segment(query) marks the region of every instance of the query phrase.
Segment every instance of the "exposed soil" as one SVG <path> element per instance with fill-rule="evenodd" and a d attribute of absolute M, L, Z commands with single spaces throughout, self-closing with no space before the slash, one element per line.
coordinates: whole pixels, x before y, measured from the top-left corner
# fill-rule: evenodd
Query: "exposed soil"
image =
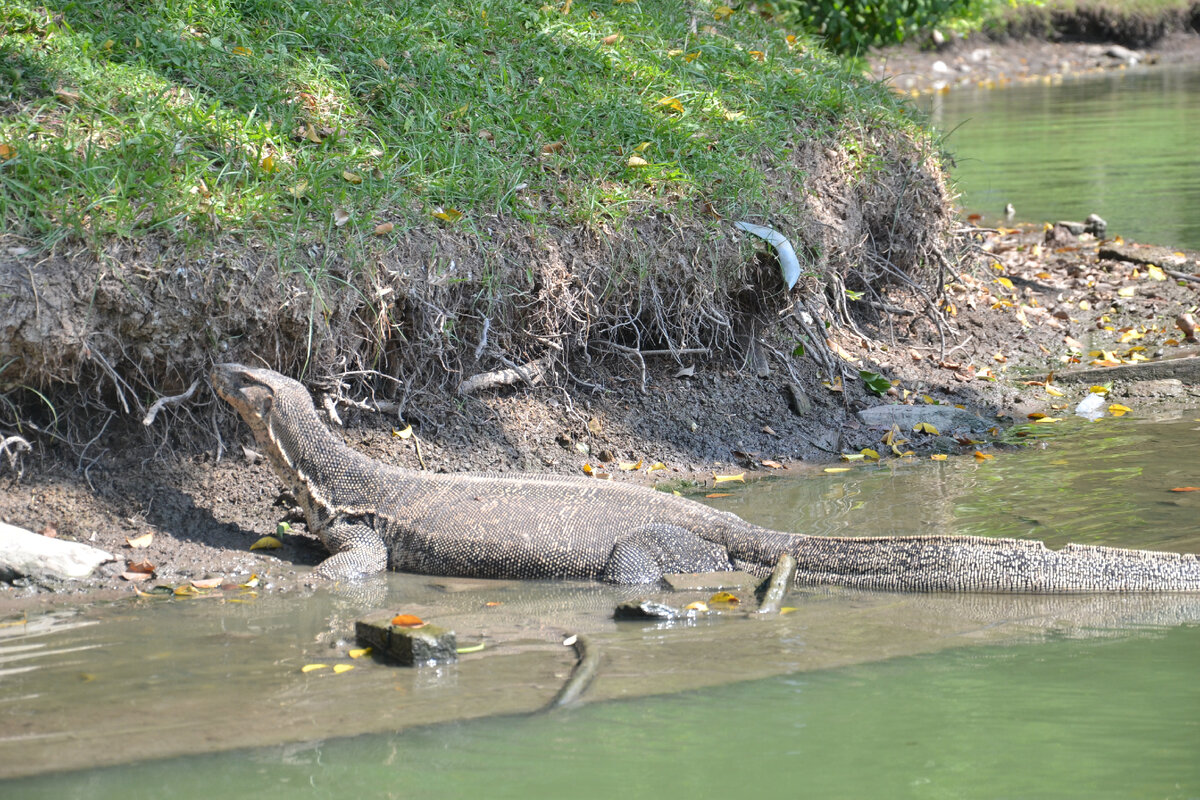
<path fill-rule="evenodd" d="M 1020 446 L 1009 426 L 1028 422 L 1029 413 L 1066 416 L 1088 388 L 1057 380 L 1062 398 L 1038 385 L 1052 369 L 1061 372 L 1107 358 L 1089 356 L 1087 351 L 1107 351 L 1121 359 L 1195 351 L 1173 321 L 1200 303 L 1200 283 L 1158 278 L 1145 264 L 1098 258 L 1095 238 L 1037 230 L 978 233 L 977 240 L 988 254 L 978 275 L 964 274 L 952 282 L 945 352 L 936 327 L 922 314 L 858 319 L 866 338 L 844 331 L 835 347 L 852 362 L 841 393 L 819 385 L 813 359 L 791 356 L 789 342 L 759 338 L 769 374 L 726 358 L 683 358 L 695 374 L 679 377 L 680 365 L 666 358 L 648 359 L 644 393 L 640 365 L 628 357 L 598 361 L 586 375 L 595 388 L 564 380 L 555 385 L 505 387 L 465 398 L 458 410 L 414 424 L 415 437 L 397 438 L 395 418 L 341 406 L 348 444 L 392 463 L 445 471 L 492 469 L 578 473 L 586 463 L 617 480 L 709 486 L 715 473 L 797 474 L 864 447 L 878 448 L 886 431 L 860 425 L 852 412 L 882 402 L 927 403 L 925 398 L 963 405 L 996 422 L 996 430 L 973 441 L 902 431 L 918 458 L 932 451 L 967 453 Z M 43 446 L 23 459 L 24 476 L 5 473 L 0 518 L 11 523 L 100 546 L 119 557 L 94 578 L 65 585 L 0 585 L 0 602 L 12 606 L 93 592 L 119 594 L 133 591 L 119 576 L 128 561 L 147 560 L 156 566 L 155 583 L 173 584 L 207 576 L 246 577 L 256 572 L 273 585 L 290 585 L 325 554 L 294 516 L 268 468 L 250 454 L 253 442 L 246 427 L 229 418 L 207 392 L 197 392 L 189 417 L 219 429 L 224 450 L 177 454 L 145 444 L 141 431 L 110 429 L 82 453 L 62 445 Z M 1156 405 L 1200 403 L 1200 387 L 1195 380 L 1117 382 L 1110 399 L 1143 413 Z M 859 364 L 899 382 L 895 398 L 870 395 L 853 374 Z M 296 526 L 281 550 L 249 552 L 249 545 L 287 518 Z M 813 407 L 801 416 L 792 411 L 788 383 L 801 386 Z M 1200 274 L 1197 254 L 1187 254 L 1168 268 L 1186 274 Z M 148 548 L 132 550 L 125 540 L 149 532 L 156 534 Z M 620 462 L 640 462 L 640 469 L 624 471 Z M 668 468 L 648 472 L 655 461 Z"/>

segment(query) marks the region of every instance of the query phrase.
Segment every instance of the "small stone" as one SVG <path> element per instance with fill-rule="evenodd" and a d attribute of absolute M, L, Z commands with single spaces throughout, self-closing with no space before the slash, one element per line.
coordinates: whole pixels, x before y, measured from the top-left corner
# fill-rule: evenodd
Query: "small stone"
<path fill-rule="evenodd" d="M 356 639 L 360 646 L 373 648 L 376 654 L 405 666 L 418 666 L 457 662 L 457 644 L 456 635 L 453 631 L 429 624 L 416 628 L 391 625 L 388 620 L 376 621 L 358 620 L 355 627 Z"/>

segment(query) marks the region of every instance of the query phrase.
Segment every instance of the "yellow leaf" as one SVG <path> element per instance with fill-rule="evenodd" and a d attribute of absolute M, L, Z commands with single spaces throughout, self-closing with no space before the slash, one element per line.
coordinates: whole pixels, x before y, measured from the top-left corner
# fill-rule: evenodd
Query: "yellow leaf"
<path fill-rule="evenodd" d="M 750 56 L 757 61 L 761 62 L 765 62 L 765 55 L 762 51 L 752 50 L 748 52 Z"/>
<path fill-rule="evenodd" d="M 714 474 L 714 484 L 717 484 L 725 482 L 745 482 L 745 472 L 742 473 L 725 475 L 718 475 Z"/>
<path fill-rule="evenodd" d="M 1124 287 L 1118 290 L 1117 294 L 1121 297 L 1125 297 L 1125 298 L 1134 296 L 1136 292 L 1136 287 L 1132 286 L 1127 286 L 1129 287 Z"/>
<path fill-rule="evenodd" d="M 726 591 L 721 591 L 714 594 L 710 597 L 708 602 L 711 604 L 715 603 L 740 604 L 740 599 L 735 595 Z"/>
<path fill-rule="evenodd" d="M 286 191 L 298 200 L 306 194 L 309 187 L 307 181 L 302 181 Z"/>
<path fill-rule="evenodd" d="M 651 472 L 666 469 L 666 465 L 662 462 L 656 462 L 647 469 Z"/>
<path fill-rule="evenodd" d="M 381 236 L 388 234 L 394 229 L 394 224 L 390 222 L 382 223 L 376 226 L 374 230 L 374 235 Z"/>
<path fill-rule="evenodd" d="M 455 222 L 463 217 L 463 213 L 455 208 L 447 208 L 449 209 L 440 210 L 433 212 L 432 216 L 438 219 L 448 222 Z"/>
<path fill-rule="evenodd" d="M 691 53 L 684 55 L 684 62 L 690 63 L 694 61 L 701 55 L 701 51 L 696 51 Z"/>
<path fill-rule="evenodd" d="M 1000 276 L 994 279 L 996 283 L 997 283 L 1006 288 L 1011 289 L 1013 288 L 1013 282 L 1008 278 Z"/>
<path fill-rule="evenodd" d="M 261 168 L 268 173 L 274 173 L 277 168 L 275 159 L 273 155 L 268 155 L 261 159 L 260 164 Z"/>
<path fill-rule="evenodd" d="M 302 673 L 307 673 L 319 670 L 328 668 L 328 664 L 318 663 L 304 665 L 301 669 Z"/>
<path fill-rule="evenodd" d="M 841 473 L 850 471 L 851 468 L 845 467 L 826 467 L 823 471 L 827 473 Z"/>
<path fill-rule="evenodd" d="M 465 104 L 446 115 L 450 118 L 455 118 L 466 114 L 469 109 L 469 104 Z"/>
<path fill-rule="evenodd" d="M 724 5 L 719 5 L 713 11 L 713 16 L 716 21 L 720 21 L 729 17 L 733 13 L 733 9 Z"/>
<path fill-rule="evenodd" d="M 841 454 L 841 460 L 850 462 L 857 461 L 861 461 L 866 458 L 865 454 L 861 453 L 855 454 Z"/>
<path fill-rule="evenodd" d="M 1166 276 L 1162 269 L 1155 265 L 1149 265 L 1147 271 L 1147 277 L 1152 280 L 1157 281 L 1162 281 L 1166 280 Z"/>
<path fill-rule="evenodd" d="M 127 545 L 132 548 L 144 548 L 149 546 L 153 539 L 153 533 L 145 533 L 143 535 L 131 538 L 127 538 Z"/>
<path fill-rule="evenodd" d="M 336 664 L 333 668 L 334 674 L 341 674 L 353 670 L 356 666 L 349 664 Z"/>
<path fill-rule="evenodd" d="M 373 652 L 371 647 L 366 647 L 364 648 L 357 648 L 349 650 L 348 654 L 350 658 L 355 659 L 369 655 Z"/>
<path fill-rule="evenodd" d="M 271 549 L 277 549 L 283 546 L 279 539 L 269 535 L 262 537 L 250 546 L 250 550 Z"/>
<path fill-rule="evenodd" d="M 346 181 L 352 184 L 361 184 L 362 180 L 361 176 L 351 171 L 343 171 L 342 176 Z"/>
<path fill-rule="evenodd" d="M 1122 416 L 1131 411 L 1131 409 L 1121 404 L 1112 404 L 1108 406 L 1108 410 L 1111 415 L 1117 417 Z"/>
<path fill-rule="evenodd" d="M 642 460 L 638 460 L 637 462 L 620 462 L 618 466 L 621 471 L 634 471 L 639 470 L 642 466 Z"/>
<path fill-rule="evenodd" d="M 1045 388 L 1046 394 L 1056 397 L 1061 397 L 1065 396 L 1063 392 L 1052 386 L 1047 385 Z"/>
<path fill-rule="evenodd" d="M 931 424 L 926 422 L 920 422 L 912 428 L 914 432 L 925 433 L 933 435 L 939 435 L 939 432 L 937 428 Z"/>
<path fill-rule="evenodd" d="M 185 597 L 194 596 L 199 594 L 198 590 L 189 585 L 182 585 L 175 588 L 173 592 L 174 596 Z"/>
<path fill-rule="evenodd" d="M 1044 416 L 1040 418 L 1033 421 L 1036 424 L 1042 424 L 1055 423 L 1061 421 L 1061 419 L 1047 416 Z"/>
<path fill-rule="evenodd" d="M 588 475 L 593 475 L 595 471 L 589 463 L 585 463 L 582 468 L 583 472 Z"/>
<path fill-rule="evenodd" d="M 234 47 L 232 53 L 243 56 L 248 56 L 252 55 L 252 50 L 246 47 L 242 46 Z"/>
<path fill-rule="evenodd" d="M 684 606 L 685 610 L 690 610 L 704 612 L 708 612 L 708 607 L 703 601 L 694 601 Z"/>
<path fill-rule="evenodd" d="M 643 141 L 633 148 L 635 153 L 641 153 L 646 151 L 652 144 L 650 141 Z"/>
<path fill-rule="evenodd" d="M 685 52 L 681 49 L 671 49 L 666 52 L 669 57 L 674 57 L 682 55 Z"/>
<path fill-rule="evenodd" d="M 632 168 L 636 168 L 648 166 L 648 162 L 640 156 L 636 155 L 631 155 L 627 161 L 627 165 Z"/>
<path fill-rule="evenodd" d="M 978 460 L 982 461 L 994 458 L 994 454 L 983 453 L 982 451 L 976 450 L 974 453 L 974 457 Z"/>
<path fill-rule="evenodd" d="M 661 108 L 683 114 L 684 108 L 681 103 L 676 97 L 670 96 L 664 96 L 657 101 L 657 105 Z"/>
<path fill-rule="evenodd" d="M 240 584 L 241 588 L 252 589 L 256 588 L 259 584 L 260 580 L 257 574 L 252 574 L 250 578 L 244 583 Z"/>
<path fill-rule="evenodd" d="M 15 149 L 8 144 L 0 143 L 0 159 L 9 160 L 15 155 Z"/>
<path fill-rule="evenodd" d="M 944 461 L 949 457 L 945 454 L 932 454 L 930 457 L 931 460 L 940 461 Z"/>
<path fill-rule="evenodd" d="M 311 122 L 305 124 L 305 132 L 304 130 L 303 138 L 319 145 L 323 140 L 317 133 Z"/>
<path fill-rule="evenodd" d="M 880 460 L 880 454 L 873 449 L 869 448 L 864 448 L 860 451 L 862 455 L 869 459 L 876 460 Z"/>
<path fill-rule="evenodd" d="M 1106 395 L 1109 393 L 1109 389 L 1107 387 L 1100 385 L 1093 385 L 1089 387 L 1089 392 L 1095 394 Z"/>
<path fill-rule="evenodd" d="M 456 653 L 461 654 L 468 654 L 482 651 L 485 646 L 485 642 L 481 642 L 476 645 L 456 648 Z"/>
<path fill-rule="evenodd" d="M 406 426 L 403 430 L 392 429 L 392 436 L 396 438 L 405 439 L 410 438 L 413 432 L 411 424 Z"/>

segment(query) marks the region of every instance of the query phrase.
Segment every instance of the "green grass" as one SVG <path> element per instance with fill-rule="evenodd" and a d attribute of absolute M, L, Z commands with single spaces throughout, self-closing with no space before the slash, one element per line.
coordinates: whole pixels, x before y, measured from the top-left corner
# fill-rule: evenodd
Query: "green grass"
<path fill-rule="evenodd" d="M 356 249 L 371 249 L 377 224 L 392 223 L 394 237 L 415 226 L 436 224 L 485 227 L 490 214 L 526 220 L 532 225 L 606 222 L 659 209 L 699 214 L 705 205 L 727 217 L 768 213 L 788 148 L 801 136 L 835 140 L 849 130 L 910 125 L 905 112 L 882 88 L 862 84 L 817 47 L 743 8 L 718 21 L 714 3 L 644 2 L 400 2 L 365 0 L 171 0 L 160 2 L 6 0 L 0 13 L 0 231 L 49 246 L 65 238 L 139 237 L 159 232 L 187 241 L 206 242 L 217 232 L 246 234 L 272 243 L 333 236 L 337 229 L 357 235 Z M 691 33 L 687 8 L 697 13 L 698 33 Z M 648 163 L 629 166 L 635 154 Z"/>

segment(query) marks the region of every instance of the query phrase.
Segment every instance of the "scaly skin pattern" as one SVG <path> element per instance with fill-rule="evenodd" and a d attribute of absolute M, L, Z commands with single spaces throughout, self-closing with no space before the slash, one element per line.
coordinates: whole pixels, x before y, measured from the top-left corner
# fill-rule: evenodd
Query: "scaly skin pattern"
<path fill-rule="evenodd" d="M 1200 591 L 1200 556 L 1075 545 L 1054 551 L 1037 541 L 962 536 L 822 537 L 771 531 L 691 500 L 640 486 L 575 477 L 496 473 L 438 474 L 386 465 L 353 451 L 325 427 L 303 385 L 273 371 L 223 363 L 213 368 L 212 385 L 249 425 L 277 475 L 298 499 L 309 525 L 333 554 L 314 571 L 326 579 L 372 574 L 387 568 L 430 575 L 496 578 L 580 578 L 632 584 L 657 581 L 665 573 L 739 569 L 765 575 L 783 552 L 792 552 L 799 564 L 797 582 L 895 591 L 1084 592 Z"/>

